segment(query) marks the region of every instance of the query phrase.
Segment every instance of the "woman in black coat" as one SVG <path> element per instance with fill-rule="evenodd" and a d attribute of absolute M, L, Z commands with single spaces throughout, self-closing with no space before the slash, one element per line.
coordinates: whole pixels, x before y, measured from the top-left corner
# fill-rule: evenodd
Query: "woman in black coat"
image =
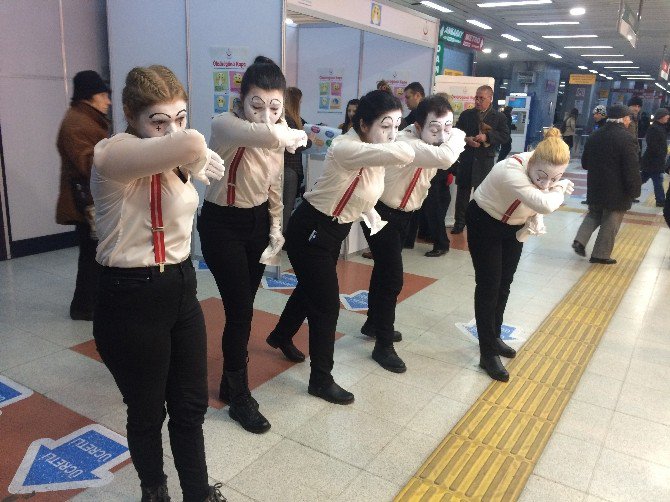
<path fill-rule="evenodd" d="M 665 196 L 663 188 L 663 174 L 667 153 L 667 132 L 666 125 L 670 117 L 670 111 L 665 108 L 659 108 L 654 115 L 654 123 L 649 127 L 645 136 L 646 144 L 646 148 L 641 160 L 641 181 L 643 185 L 651 178 L 653 183 L 656 202 L 656 207 L 664 207 L 665 203 Z"/>

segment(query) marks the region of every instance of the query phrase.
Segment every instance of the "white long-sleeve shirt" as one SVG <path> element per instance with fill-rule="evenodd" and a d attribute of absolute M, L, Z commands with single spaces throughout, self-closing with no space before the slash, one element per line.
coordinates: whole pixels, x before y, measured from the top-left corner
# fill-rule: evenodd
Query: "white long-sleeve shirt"
<path fill-rule="evenodd" d="M 404 208 L 405 211 L 413 211 L 420 208 L 427 195 L 431 181 L 438 169 L 448 169 L 458 158 L 460 154 L 465 148 L 464 133 L 457 129 L 452 129 L 452 135 L 448 141 L 439 146 L 433 146 L 420 139 L 413 124 L 398 133 L 396 141 L 405 143 L 412 147 L 415 153 L 414 161 L 402 169 L 386 169 L 384 177 L 384 187 L 383 192 L 379 200 L 389 207 L 395 209 L 399 208 L 418 170 L 418 177 Z"/>
<path fill-rule="evenodd" d="M 90 186 L 96 208 L 96 228 L 99 240 L 96 259 L 101 265 L 126 268 L 156 265 L 154 253 L 150 203 L 151 175 L 161 173 L 161 200 L 164 231 L 166 264 L 175 264 L 184 261 L 190 255 L 192 223 L 199 202 L 197 192 L 190 179 L 189 171 L 196 172 L 206 163 L 207 148 L 204 137 L 195 130 L 189 129 L 172 133 L 162 137 L 142 139 L 127 133 L 121 133 L 99 142 L 95 147 Z M 182 173 L 189 178 L 184 183 L 173 169 L 182 165 Z"/>
<path fill-rule="evenodd" d="M 528 160 L 532 157 L 533 152 L 524 152 L 508 158 L 494 165 L 491 171 L 475 191 L 474 198 L 479 207 L 495 219 L 503 221 L 506 212 L 511 213 L 505 223 L 512 225 L 524 224 L 528 218 L 536 214 L 548 214 L 559 208 L 564 201 L 565 196 L 562 188 L 557 186 L 547 191 L 542 191 L 532 182 L 527 173 Z M 512 205 L 518 206 L 511 212 Z M 521 163 L 515 158 L 521 158 Z"/>
<path fill-rule="evenodd" d="M 335 210 L 346 192 L 361 171 L 360 179 L 348 202 L 337 218 L 338 223 L 353 222 L 373 208 L 384 190 L 384 169 L 399 169 L 411 162 L 415 155 L 412 147 L 403 142 L 376 144 L 362 142 L 355 130 L 351 129 L 346 134 L 336 137 L 327 151 L 325 161 L 325 169 L 321 177 L 319 177 L 311 191 L 305 194 L 304 198 L 319 211 L 329 216 L 334 216 Z"/>
<path fill-rule="evenodd" d="M 271 220 L 271 225 L 280 228 L 283 209 L 282 199 L 284 150 L 292 138 L 289 127 L 283 118 L 278 124 L 255 123 L 238 117 L 233 111 L 214 116 L 210 141 L 210 148 L 218 153 L 224 161 L 226 168 L 225 174 L 221 180 L 212 182 L 206 189 L 205 200 L 221 206 L 228 206 L 228 188 L 229 178 L 232 173 L 231 163 L 239 147 L 246 147 L 236 172 L 234 207 L 251 208 L 268 201 Z"/>

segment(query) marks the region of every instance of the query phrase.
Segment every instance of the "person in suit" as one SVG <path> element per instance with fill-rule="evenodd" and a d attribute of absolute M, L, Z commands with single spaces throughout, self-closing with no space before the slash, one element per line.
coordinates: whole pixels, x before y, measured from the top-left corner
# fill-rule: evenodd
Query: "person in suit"
<path fill-rule="evenodd" d="M 466 132 L 466 148 L 459 158 L 456 181 L 457 185 L 457 191 L 455 207 L 455 222 L 451 234 L 461 234 L 465 226 L 465 213 L 472 190 L 478 187 L 491 170 L 495 162 L 496 147 L 507 143 L 510 139 L 507 117 L 492 106 L 493 98 L 493 90 L 490 86 L 486 85 L 477 89 L 475 99 L 475 107 L 464 111 L 459 117 L 455 127 Z"/>

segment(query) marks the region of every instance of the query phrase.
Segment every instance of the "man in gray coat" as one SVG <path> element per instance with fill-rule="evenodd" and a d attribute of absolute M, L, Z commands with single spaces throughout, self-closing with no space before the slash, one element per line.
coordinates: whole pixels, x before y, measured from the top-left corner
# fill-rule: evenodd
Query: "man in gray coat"
<path fill-rule="evenodd" d="M 589 209 L 572 244 L 574 251 L 581 256 L 585 256 L 585 246 L 595 230 L 600 227 L 590 260 L 591 263 L 608 264 L 615 264 L 616 260 L 610 257 L 618 231 L 626 211 L 631 208 L 633 200 L 639 197 L 641 189 L 637 140 L 627 131 L 631 121 L 629 108 L 622 105 L 612 105 L 607 112 L 607 122 L 587 139 L 582 157 L 582 167 L 588 170 L 587 181 L 587 197 Z"/>

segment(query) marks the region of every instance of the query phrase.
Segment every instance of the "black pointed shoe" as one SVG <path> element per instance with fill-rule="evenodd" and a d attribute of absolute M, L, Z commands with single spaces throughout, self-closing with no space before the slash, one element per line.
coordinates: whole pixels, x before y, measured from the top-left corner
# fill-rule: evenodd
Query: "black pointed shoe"
<path fill-rule="evenodd" d="M 486 371 L 486 372 L 492 379 L 503 382 L 507 382 L 509 379 L 509 374 L 500 360 L 499 356 L 495 355 L 496 356 L 481 356 L 479 366 Z"/>
<path fill-rule="evenodd" d="M 333 382 L 323 386 L 318 386 L 310 384 L 308 388 L 308 394 L 318 397 L 334 404 L 347 405 L 354 402 L 354 395 L 341 387 L 337 383 Z"/>
<path fill-rule="evenodd" d="M 248 387 L 247 368 L 244 368 L 236 371 L 225 371 L 224 375 L 227 379 L 230 396 L 229 408 L 228 412 L 230 417 L 239 423 L 246 430 L 253 433 L 260 434 L 268 431 L 272 427 L 267 420 L 260 412 L 258 408 L 258 404 L 252 397 Z"/>
<path fill-rule="evenodd" d="M 393 346 L 382 347 L 376 344 L 372 353 L 372 359 L 378 363 L 383 369 L 396 373 L 404 373 L 407 369 L 405 364 L 395 351 Z"/>
<path fill-rule="evenodd" d="M 446 249 L 434 249 L 425 253 L 424 256 L 429 257 L 439 257 L 444 255 L 448 253 L 449 249 L 448 248 Z"/>
<path fill-rule="evenodd" d="M 361 329 L 361 333 L 371 338 L 376 338 L 377 336 L 376 329 L 373 327 L 366 321 Z M 393 333 L 393 343 L 402 341 L 402 336 L 401 332 L 394 330 Z"/>
<path fill-rule="evenodd" d="M 498 355 L 508 358 L 514 358 L 516 355 L 516 350 L 511 347 L 504 342 L 500 338 L 496 338 L 494 344 Z"/>
<path fill-rule="evenodd" d="M 589 260 L 590 263 L 602 264 L 607 265 L 616 264 L 617 260 L 610 258 L 597 258 L 592 256 Z"/>
<path fill-rule="evenodd" d="M 575 240 L 572 244 L 572 247 L 576 254 L 580 256 L 585 257 L 586 253 L 584 245 L 579 242 Z"/>
<path fill-rule="evenodd" d="M 291 340 L 285 343 L 278 341 L 276 337 L 272 332 L 267 338 L 266 341 L 271 347 L 280 349 L 285 357 L 289 360 L 293 362 L 301 362 L 305 361 L 305 354 L 303 353 L 295 346 Z"/>

